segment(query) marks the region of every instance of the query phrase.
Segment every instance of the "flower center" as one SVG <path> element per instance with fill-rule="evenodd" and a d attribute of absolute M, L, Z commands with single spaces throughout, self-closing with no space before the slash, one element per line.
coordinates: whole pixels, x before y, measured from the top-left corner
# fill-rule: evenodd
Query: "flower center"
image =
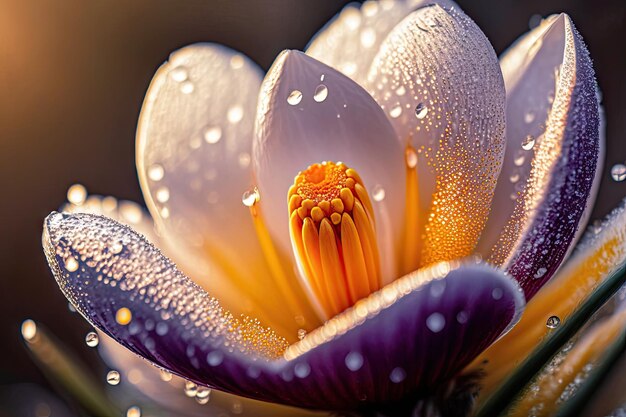
<path fill-rule="evenodd" d="M 380 266 L 375 230 L 374 213 L 368 194 L 358 173 L 341 162 L 325 162 L 312 165 L 297 175 L 288 193 L 288 205 L 290 217 L 290 229 L 291 239 L 301 275 L 315 300 L 329 317 L 334 316 L 381 287 Z"/>

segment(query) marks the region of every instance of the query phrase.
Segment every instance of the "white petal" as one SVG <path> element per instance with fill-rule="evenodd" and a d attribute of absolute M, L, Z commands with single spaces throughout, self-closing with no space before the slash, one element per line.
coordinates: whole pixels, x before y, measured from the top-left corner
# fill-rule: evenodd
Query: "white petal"
<path fill-rule="evenodd" d="M 545 132 L 547 118 L 554 99 L 556 80 L 556 70 L 562 63 L 565 44 L 564 21 L 562 17 L 552 16 L 542 21 L 540 25 L 516 41 L 499 59 L 504 79 L 507 96 L 506 123 L 506 136 L 507 146 L 501 174 L 499 178 L 492 205 L 492 212 L 476 250 L 486 257 L 501 235 L 502 230 L 513 214 L 517 199 L 523 191 L 531 171 L 531 162 L 534 156 L 535 148 Z"/>
<path fill-rule="evenodd" d="M 468 255 L 475 246 L 487 217 L 492 196 L 504 153 L 504 86 L 496 55 L 485 36 L 475 24 L 458 9 L 446 10 L 436 4 L 418 10 L 410 15 L 391 32 L 372 64 L 367 84 L 374 97 L 387 113 L 396 131 L 398 143 L 404 146 L 411 145 L 417 150 L 421 221 L 424 236 L 421 265 Z"/>
<path fill-rule="evenodd" d="M 397 240 L 401 230 L 403 217 L 405 174 L 403 160 L 403 149 L 394 138 L 394 132 L 385 115 L 369 94 L 353 81 L 331 68 L 300 52 L 286 51 L 278 57 L 263 83 L 259 104 L 253 158 L 255 173 L 260 191 L 261 204 L 271 232 L 285 252 L 291 252 L 288 224 L 287 193 L 295 175 L 312 164 L 324 161 L 340 161 L 359 172 L 371 197 L 374 189 L 383 188 L 384 200 L 374 202 L 381 250 L 385 254 L 385 247 Z M 327 94 L 323 100 L 315 92 L 324 88 Z M 380 257 L 391 265 L 394 257 L 390 255 Z M 301 100 L 293 100 L 295 90 L 301 93 Z M 394 272 L 384 266 L 383 271 Z"/>
<path fill-rule="evenodd" d="M 252 306 L 250 300 L 243 296 L 235 298 L 237 292 L 247 288 L 232 288 L 233 275 L 251 278 L 263 274 L 265 266 L 248 209 L 242 203 L 242 193 L 251 186 L 251 153 L 255 108 L 262 77 L 260 69 L 246 57 L 222 46 L 211 44 L 196 44 L 184 48 L 172 54 L 156 73 L 148 91 L 141 113 L 137 136 L 137 162 L 140 181 L 148 207 L 160 232 L 168 242 L 168 247 L 174 247 L 188 259 L 192 259 L 195 268 L 186 270 L 195 281 L 212 291 L 231 308 L 251 312 Z"/>
<path fill-rule="evenodd" d="M 365 2 L 361 7 L 353 3 L 349 4 L 314 36 L 306 51 L 307 54 L 336 69 L 363 85 L 366 79 L 370 65 L 381 44 L 394 26 L 410 13 L 420 7 L 434 3 L 453 7 L 455 2 L 444 0 L 431 1 L 427 0 L 390 0 L 374 1 L 370 0 Z"/>

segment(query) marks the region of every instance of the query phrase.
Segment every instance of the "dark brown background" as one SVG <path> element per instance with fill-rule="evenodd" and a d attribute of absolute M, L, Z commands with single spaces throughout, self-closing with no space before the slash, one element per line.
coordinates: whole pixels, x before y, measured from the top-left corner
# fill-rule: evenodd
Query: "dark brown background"
<path fill-rule="evenodd" d="M 267 69 L 278 52 L 286 48 L 303 49 L 311 36 L 344 5 L 344 1 L 322 0 L 276 0 L 254 1 L 210 0 L 0 0 L 0 253 L 0 384 L 22 381 L 42 382 L 43 378 L 28 358 L 19 340 L 19 325 L 24 318 L 31 317 L 43 322 L 63 340 L 75 348 L 83 358 L 95 362 L 95 355 L 84 347 L 83 338 L 88 327 L 79 317 L 68 312 L 67 304 L 46 267 L 40 244 L 41 223 L 45 216 L 60 205 L 70 184 L 81 181 L 91 192 L 142 201 L 134 165 L 134 136 L 137 118 L 144 94 L 154 71 L 172 50 L 193 42 L 214 41 L 240 50 Z M 623 78 L 626 74 L 626 29 L 624 0 L 493 0 L 483 1 L 457 0 L 485 32 L 499 53 L 527 29 L 531 15 L 565 11 L 570 14 L 587 43 L 594 61 L 607 115 L 607 159 L 599 201 L 593 218 L 604 215 L 626 195 L 626 183 L 611 182 L 608 173 L 610 166 L 626 158 L 626 88 Z"/>

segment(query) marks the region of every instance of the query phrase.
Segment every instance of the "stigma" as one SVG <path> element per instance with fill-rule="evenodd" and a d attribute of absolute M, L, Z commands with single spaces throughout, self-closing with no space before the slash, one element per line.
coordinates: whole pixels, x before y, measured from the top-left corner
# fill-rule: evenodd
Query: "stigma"
<path fill-rule="evenodd" d="M 288 193 L 289 224 L 291 240 L 301 277 L 317 305 L 319 305 L 329 318 L 351 306 L 358 300 L 381 288 L 380 263 L 376 238 L 374 213 L 367 191 L 358 173 L 341 162 L 324 162 L 312 165 L 297 175 Z"/>

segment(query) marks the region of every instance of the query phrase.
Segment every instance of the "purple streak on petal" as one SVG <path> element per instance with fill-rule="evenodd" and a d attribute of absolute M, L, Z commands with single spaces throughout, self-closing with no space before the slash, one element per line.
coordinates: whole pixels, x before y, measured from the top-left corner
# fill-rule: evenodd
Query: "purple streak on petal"
<path fill-rule="evenodd" d="M 270 358 L 266 349 L 241 342 L 241 329 L 233 329 L 218 303 L 181 273 L 148 242 L 130 229 L 107 218 L 85 214 L 65 215 L 54 213 L 46 220 L 43 240 L 49 263 L 62 290 L 79 311 L 94 325 L 134 352 L 158 365 L 195 382 L 247 397 L 310 408 L 344 410 L 396 401 L 410 395 L 420 395 L 458 372 L 518 318 L 523 306 L 523 295 L 512 279 L 485 265 L 440 264 L 401 278 L 330 321 L 310 334 L 300 343 L 290 347 L 283 357 Z M 120 307 L 128 307 L 133 314 L 130 323 L 123 325 L 116 321 L 116 313 Z M 118 253 L 119 246 L 111 252 L 112 242 L 124 241 L 123 249 Z M 264 341 L 280 344 L 280 340 L 267 336 Z M 167 332 L 163 331 L 162 323 L 167 323 Z M 67 263 L 71 256 L 77 264 Z"/>
<path fill-rule="evenodd" d="M 561 71 L 564 93 L 569 95 L 565 109 L 556 109 L 565 113 L 556 121 L 564 124 L 561 142 L 560 156 L 549 173 L 550 177 L 542 194 L 542 200 L 537 204 L 523 235 L 505 269 L 521 283 L 528 301 L 553 276 L 568 253 L 575 236 L 592 190 L 594 178 L 598 162 L 600 136 L 599 127 L 599 107 L 594 72 L 589 54 L 580 35 L 569 18 L 565 16 L 566 43 L 564 60 Z M 561 94 L 557 89 L 555 100 L 555 108 Z M 573 85 L 571 89 L 567 84 L 568 77 L 572 77 Z"/>

